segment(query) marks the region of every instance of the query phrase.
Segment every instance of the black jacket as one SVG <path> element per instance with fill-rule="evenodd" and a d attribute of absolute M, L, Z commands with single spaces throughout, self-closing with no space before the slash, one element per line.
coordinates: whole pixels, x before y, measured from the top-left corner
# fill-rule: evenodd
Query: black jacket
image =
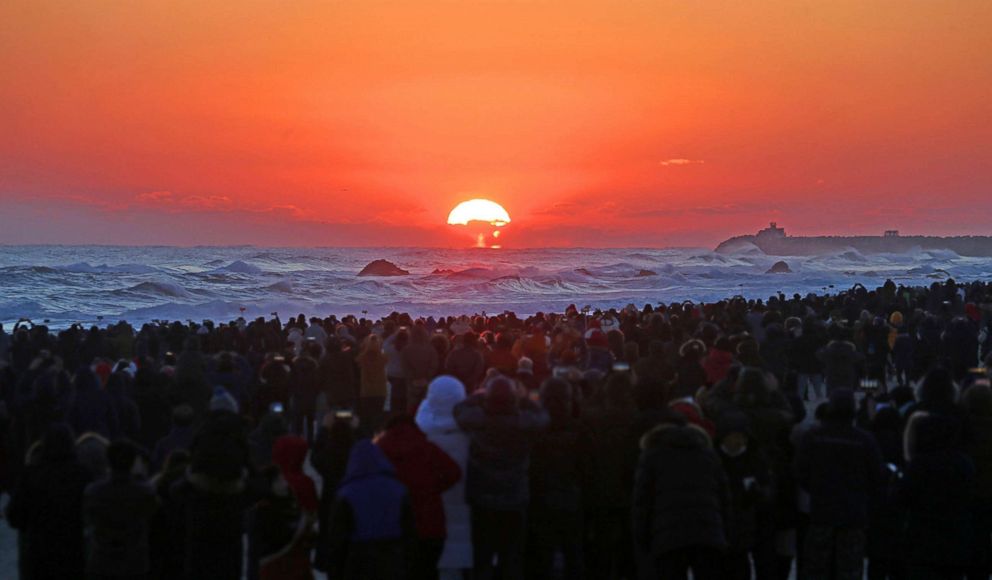
<path fill-rule="evenodd" d="M 865 528 L 868 523 L 868 512 L 871 501 L 883 489 L 885 478 L 881 452 L 877 443 L 872 435 L 849 424 L 828 422 L 809 431 L 802 439 L 796 457 L 795 466 L 797 481 L 810 495 L 810 517 L 813 524 L 828 526 Z"/>
<path fill-rule="evenodd" d="M 697 427 L 662 424 L 645 434 L 641 441 L 641 454 L 636 474 L 633 502 L 633 516 L 635 542 L 643 549 L 657 555 L 681 548 L 695 546 L 722 548 L 727 547 L 726 526 L 729 510 L 729 489 L 725 473 L 706 433 Z"/>
<path fill-rule="evenodd" d="M 90 480 L 90 475 L 86 468 L 74 460 L 63 462 L 48 462 L 27 468 L 11 498 L 7 511 L 9 524 L 21 532 L 20 578 L 25 580 L 55 578 L 83 578 L 85 568 L 82 509 L 84 491 Z"/>
<path fill-rule="evenodd" d="M 149 484 L 126 478 L 113 477 L 108 479 L 90 484 L 86 489 L 84 501 L 84 513 L 90 539 L 90 546 L 87 568 L 89 574 L 101 576 L 142 576 L 150 571 L 149 544 L 149 519 L 158 507 L 158 498 L 153 488 Z"/>
<path fill-rule="evenodd" d="M 484 395 L 476 395 L 456 405 L 453 412 L 456 421 L 461 429 L 467 432 L 470 438 L 470 449 L 466 482 L 466 493 L 469 504 L 492 509 L 521 509 L 526 507 L 529 501 L 529 471 L 531 448 L 535 435 L 546 427 L 548 420 L 547 413 L 528 400 L 520 400 L 519 408 L 508 414 L 491 414 L 484 408 Z"/>

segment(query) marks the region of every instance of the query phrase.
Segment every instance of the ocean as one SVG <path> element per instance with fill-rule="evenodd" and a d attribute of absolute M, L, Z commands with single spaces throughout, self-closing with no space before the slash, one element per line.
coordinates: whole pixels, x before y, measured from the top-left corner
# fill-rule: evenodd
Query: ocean
<path fill-rule="evenodd" d="M 898 283 L 920 285 L 952 277 L 957 280 L 989 279 L 992 274 L 992 258 L 965 258 L 951 252 L 912 250 L 905 253 L 865 255 L 851 249 L 831 255 L 795 257 L 767 256 L 754 246 L 743 245 L 731 253 L 716 253 L 706 248 L 634 249 L 482 249 L 46 246 L 0 246 L 0 322 L 11 323 L 23 317 L 55 327 L 126 320 L 135 323 L 157 320 L 230 320 L 242 315 L 247 317 L 344 314 L 380 316 L 396 310 L 418 315 L 453 315 L 512 310 L 520 314 L 563 310 L 570 304 L 595 308 L 678 301 L 712 301 L 736 295 L 764 298 L 781 290 L 787 294 L 842 290 L 858 282 L 872 288 L 890 278 Z M 384 258 L 411 272 L 409 276 L 386 278 L 356 276 L 369 261 Z M 766 271 L 779 260 L 786 261 L 793 273 L 770 274 Z"/>

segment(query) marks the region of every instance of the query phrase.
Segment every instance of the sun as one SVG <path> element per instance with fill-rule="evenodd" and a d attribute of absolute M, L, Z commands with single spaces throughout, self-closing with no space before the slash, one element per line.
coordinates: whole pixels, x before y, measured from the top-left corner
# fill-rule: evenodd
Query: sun
<path fill-rule="evenodd" d="M 493 226 L 500 227 L 510 223 L 511 219 L 507 211 L 499 204 L 490 200 L 482 199 L 471 199 L 460 203 L 449 213 L 447 221 L 448 225 L 467 225 L 473 221 L 485 222 Z"/>
<path fill-rule="evenodd" d="M 447 224 L 464 228 L 475 242 L 476 247 L 500 248 L 498 244 L 494 243 L 500 236 L 500 228 L 510 223 L 511 219 L 506 209 L 499 204 L 490 200 L 477 198 L 461 202 L 448 214 Z"/>

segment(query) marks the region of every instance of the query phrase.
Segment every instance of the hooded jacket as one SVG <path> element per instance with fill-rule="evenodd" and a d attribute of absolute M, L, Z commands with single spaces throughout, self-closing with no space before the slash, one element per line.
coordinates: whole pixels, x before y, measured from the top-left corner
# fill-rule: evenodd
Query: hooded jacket
<path fill-rule="evenodd" d="M 717 454 L 712 448 L 708 435 L 701 429 L 693 425 L 684 426 L 666 423 L 655 427 L 641 438 L 641 452 L 635 480 L 633 504 L 635 542 L 645 550 L 657 556 L 676 549 L 701 546 L 723 548 L 727 545 L 725 527 L 728 517 L 730 500 L 727 480 Z"/>
<path fill-rule="evenodd" d="M 318 499 L 314 481 L 303 472 L 303 465 L 309 448 L 305 438 L 293 435 L 283 435 L 274 444 L 272 453 L 273 463 L 277 465 L 303 511 L 313 513 L 318 510 Z"/>
<path fill-rule="evenodd" d="M 437 566 L 442 569 L 458 569 L 471 568 L 473 564 L 470 511 L 466 500 L 465 483 L 469 451 L 469 437 L 458 426 L 454 418 L 454 407 L 466 398 L 464 386 L 452 376 L 439 376 L 430 383 L 425 399 L 418 409 L 415 421 L 428 439 L 442 449 L 458 465 L 463 477 L 443 494 L 445 525 L 447 536 L 444 548 Z"/>
<path fill-rule="evenodd" d="M 360 440 L 352 447 L 344 480 L 337 493 L 329 531 L 331 574 L 332 578 L 383 580 L 405 578 L 406 564 L 406 544 L 415 534 L 412 513 L 406 488 L 396 479 L 394 470 L 380 448 L 368 440 Z"/>
<path fill-rule="evenodd" d="M 388 428 L 376 442 L 393 466 L 398 479 L 406 486 L 410 496 L 418 536 L 423 539 L 443 539 L 446 535 L 442 493 L 457 483 L 462 477 L 461 469 L 446 453 L 428 439 L 412 420 L 404 420 Z"/>

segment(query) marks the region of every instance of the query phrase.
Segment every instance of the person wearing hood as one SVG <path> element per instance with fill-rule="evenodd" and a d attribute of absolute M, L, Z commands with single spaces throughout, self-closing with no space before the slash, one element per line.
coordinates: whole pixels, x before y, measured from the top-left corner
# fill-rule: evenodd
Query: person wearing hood
<path fill-rule="evenodd" d="M 335 496 L 328 536 L 331 569 L 329 576 L 337 580 L 403 580 L 408 577 L 409 548 L 416 540 L 416 529 L 409 495 L 405 487 L 396 477 L 394 469 L 380 448 L 367 439 L 356 442 L 351 450 L 345 476 Z"/>
<path fill-rule="evenodd" d="M 584 576 L 582 549 L 583 535 L 583 510 L 591 474 L 590 455 L 592 451 L 591 435 L 585 425 L 573 417 L 574 398 L 572 385 L 563 379 L 553 377 L 545 380 L 540 392 L 541 403 L 549 416 L 549 427 L 535 438 L 531 455 L 527 577 L 536 579 L 551 578 L 554 571 L 554 555 L 559 549 L 564 557 L 565 578 L 580 579 Z"/>
<path fill-rule="evenodd" d="M 734 361 L 731 344 L 729 338 L 725 336 L 718 337 L 713 345 L 708 351 L 702 362 L 704 371 L 706 375 L 706 382 L 708 386 L 715 385 L 726 378 Z"/>
<path fill-rule="evenodd" d="M 635 478 L 633 501 L 633 535 L 637 550 L 653 559 L 658 579 L 685 578 L 689 568 L 699 580 L 722 578 L 721 555 L 727 544 L 726 528 L 730 511 L 730 499 L 727 478 L 707 433 L 696 425 L 690 424 L 679 413 L 667 412 L 662 423 L 645 433 L 640 442 L 641 452 Z"/>
<path fill-rule="evenodd" d="M 260 579 L 310 578 L 310 544 L 313 534 L 313 524 L 317 517 L 318 501 L 316 487 L 312 479 L 303 472 L 303 465 L 309 448 L 305 438 L 294 435 L 284 435 L 276 440 L 272 453 L 274 465 L 278 467 L 280 478 L 270 478 L 273 496 L 261 511 L 255 510 L 256 528 L 262 529 L 262 534 L 280 529 L 292 531 L 286 542 L 268 541 L 257 547 L 260 557 Z M 287 489 L 296 506 L 288 511 L 283 488 Z"/>
<path fill-rule="evenodd" d="M 513 381 L 498 375 L 487 383 L 483 392 L 471 396 L 454 407 L 454 417 L 460 428 L 470 436 L 470 448 L 465 493 L 472 508 L 472 526 L 474 570 L 476 580 L 489 580 L 495 576 L 494 557 L 498 557 L 499 567 L 503 578 L 519 578 L 523 577 L 522 554 L 526 509 L 529 502 L 529 462 L 534 437 L 548 426 L 548 414 L 528 399 L 518 399 Z"/>
<path fill-rule="evenodd" d="M 409 577 L 413 580 L 436 580 L 438 576 L 438 563 L 444 547 L 446 532 L 442 494 L 456 484 L 462 477 L 460 466 L 438 446 L 429 440 L 409 415 L 399 413 L 389 421 L 384 432 L 375 441 L 395 469 L 396 477 L 407 487 L 417 532 L 417 541 L 409 558 Z"/>
<path fill-rule="evenodd" d="M 40 444 L 40 455 L 37 462 L 29 461 L 7 505 L 6 514 L 9 525 L 18 531 L 20 544 L 18 567 L 18 577 L 24 580 L 85 577 L 85 559 L 82 511 L 84 491 L 91 480 L 89 472 L 77 460 L 74 452 L 72 431 L 68 425 L 56 423 L 48 427 Z"/>
<path fill-rule="evenodd" d="M 464 386 L 454 377 L 443 375 L 434 379 L 428 387 L 426 398 L 418 409 L 415 421 L 427 437 L 455 462 L 462 474 L 466 474 L 469 451 L 469 436 L 458 427 L 453 414 L 454 407 L 466 398 Z M 461 477 L 456 484 L 443 493 L 442 498 L 447 536 L 437 565 L 442 580 L 456 580 L 461 578 L 464 571 L 471 568 L 473 563 L 472 553 L 470 512 L 465 493 L 465 478 Z"/>
<path fill-rule="evenodd" d="M 308 555 L 312 521 L 300 507 L 289 484 L 278 467 L 270 466 L 261 471 L 261 479 L 266 485 L 261 498 L 249 513 L 249 569 L 248 578 L 263 580 L 312 580 L 313 576 Z"/>
<path fill-rule="evenodd" d="M 107 451 L 110 474 L 109 478 L 89 484 L 85 492 L 83 510 L 90 546 L 88 551 L 87 572 L 89 578 L 144 578 L 150 571 L 149 523 L 152 516 L 159 506 L 159 501 L 155 491 L 144 479 L 146 468 L 145 461 L 136 445 L 126 440 L 112 442 Z"/>
<path fill-rule="evenodd" d="M 775 482 L 770 463 L 750 434 L 750 422 L 747 415 L 737 410 L 728 410 L 718 419 L 715 445 L 728 480 L 731 502 L 730 519 L 727 526 L 729 547 L 724 559 L 723 577 L 734 580 L 749 580 L 751 576 L 751 559 L 754 563 L 757 578 L 775 578 L 774 523 L 774 512 Z"/>
<path fill-rule="evenodd" d="M 821 424 L 807 432 L 800 442 L 794 465 L 798 485 L 810 495 L 809 527 L 804 541 L 803 575 L 807 578 L 861 579 L 863 574 L 869 509 L 872 501 L 882 489 L 885 481 L 880 448 L 872 435 L 854 426 L 855 404 L 853 390 L 835 387 L 830 393 L 830 402 Z"/>

